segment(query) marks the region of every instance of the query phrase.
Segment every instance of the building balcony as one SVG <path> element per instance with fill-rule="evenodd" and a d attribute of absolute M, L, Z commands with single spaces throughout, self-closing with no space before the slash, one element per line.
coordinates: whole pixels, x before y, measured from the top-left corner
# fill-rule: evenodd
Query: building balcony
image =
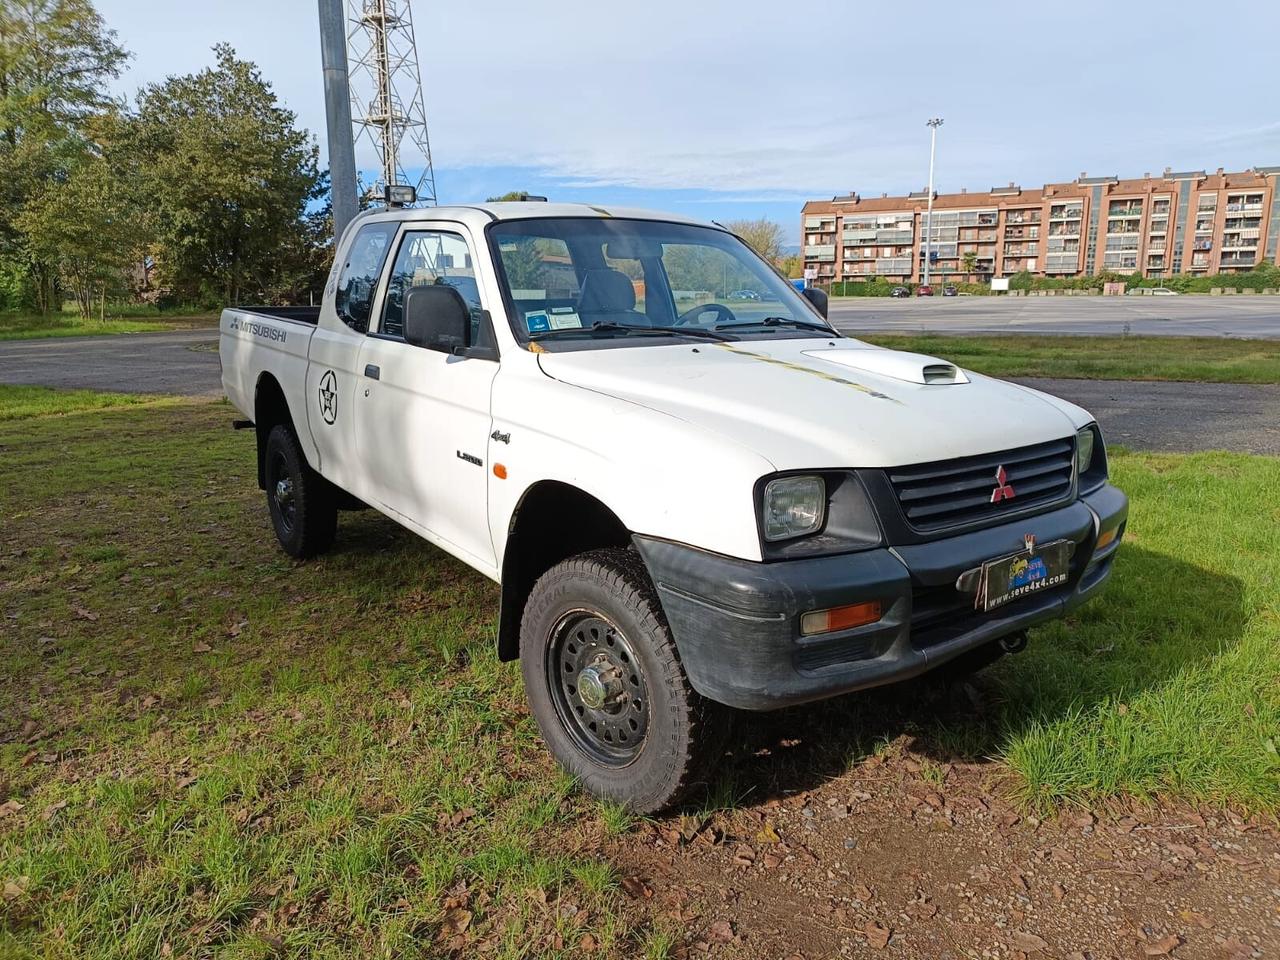
<path fill-rule="evenodd" d="M 1141 205 L 1131 206 L 1119 207 L 1113 206 L 1108 209 L 1108 218 L 1125 217 L 1141 217 L 1142 213 L 1142 209 Z"/>
<path fill-rule="evenodd" d="M 834 261 L 835 257 L 835 248 L 834 244 L 810 244 L 804 248 L 804 259 L 807 261 L 816 261 L 820 262 L 829 261 Z"/>
<path fill-rule="evenodd" d="M 1192 240 L 1191 249 L 1194 250 L 1207 251 L 1213 249 L 1213 243 L 1212 239 L 1202 239 L 1198 238 Z"/>
<path fill-rule="evenodd" d="M 1005 224 L 1038 224 L 1041 220 L 1041 216 L 1039 211 L 1013 211 L 1006 213 Z"/>

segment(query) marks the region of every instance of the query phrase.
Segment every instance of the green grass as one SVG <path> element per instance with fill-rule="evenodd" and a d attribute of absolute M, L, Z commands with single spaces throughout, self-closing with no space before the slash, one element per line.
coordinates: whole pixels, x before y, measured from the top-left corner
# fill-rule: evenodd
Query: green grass
<path fill-rule="evenodd" d="M 0 421 L 22 419 L 30 417 L 72 413 L 156 402 L 158 398 L 135 394 L 109 393 L 87 390 L 63 390 L 36 386 L 0 385 Z"/>
<path fill-rule="evenodd" d="M 864 341 L 891 348 L 941 357 L 978 372 L 999 377 L 1031 377 L 1222 382 L 1231 383 L 1280 383 L 1280 340 L 1254 340 L 1215 338 L 1131 336 L 1043 336 L 1023 335 L 977 336 L 873 333 L 858 337 Z"/>
<path fill-rule="evenodd" d="M 0 340 L 32 339 L 54 337 L 150 332 L 189 329 L 215 325 L 218 318 L 218 312 L 192 312 L 162 313 L 148 306 L 115 310 L 102 321 L 92 318 L 85 321 L 77 313 L 61 312 L 45 316 L 15 313 L 0 313 Z"/>
<path fill-rule="evenodd" d="M 494 657 L 495 586 L 374 513 L 344 514 L 334 553 L 296 565 L 277 550 L 253 476 L 253 437 L 227 429 L 231 408 L 209 401 L 162 401 L 109 410 L 34 415 L 0 425 L 0 798 L 24 805 L 0 819 L 0 884 L 14 884 L 0 904 L 0 956 L 99 957 L 212 956 L 239 957 L 442 956 L 573 957 L 588 931 L 605 957 L 671 956 L 679 938 L 617 889 L 621 876 L 604 852 L 631 843 L 632 817 L 576 793 L 544 752 L 524 703 L 519 669 Z M 976 716 L 901 687 L 755 718 L 705 809 L 752 804 L 779 785 L 801 790 L 844 775 L 865 753 L 906 736 L 937 782 L 948 760 L 996 756 L 1012 790 L 1037 806 L 1162 795 L 1280 811 L 1280 460 L 1239 456 L 1115 455 L 1116 479 L 1134 498 L 1130 532 L 1106 598 L 1034 633 L 1031 648 L 979 679 L 992 705 Z"/>

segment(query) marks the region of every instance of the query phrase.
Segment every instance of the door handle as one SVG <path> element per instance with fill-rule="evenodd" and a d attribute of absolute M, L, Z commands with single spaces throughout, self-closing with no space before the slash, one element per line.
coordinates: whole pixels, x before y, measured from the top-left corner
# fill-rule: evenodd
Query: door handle
<path fill-rule="evenodd" d="M 364 371 L 364 375 L 368 378 L 375 380 L 380 380 L 380 367 L 373 364 L 366 364 Z"/>

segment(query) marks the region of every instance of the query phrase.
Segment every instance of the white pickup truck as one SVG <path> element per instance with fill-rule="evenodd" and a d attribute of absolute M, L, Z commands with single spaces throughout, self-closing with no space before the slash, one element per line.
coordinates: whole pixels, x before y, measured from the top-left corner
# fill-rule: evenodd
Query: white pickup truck
<path fill-rule="evenodd" d="M 319 554 L 333 543 L 339 509 L 370 506 L 502 584 L 497 656 L 520 659 L 529 702 L 551 752 L 589 789 L 646 812 L 672 804 L 711 772 L 733 709 L 767 710 L 910 678 L 943 664 L 973 670 L 1024 645 L 1026 628 L 1066 614 L 1102 589 L 1123 533 L 1128 500 L 1109 482 L 1101 434 L 1089 414 L 1070 403 L 929 357 L 875 348 L 830 328 L 821 291 L 799 293 L 734 235 L 718 227 L 631 210 L 528 202 L 378 211 L 360 216 L 341 238 L 320 309 L 227 309 L 222 316 L 220 350 L 225 394 L 256 430 L 259 479 L 280 544 L 296 558 Z"/>

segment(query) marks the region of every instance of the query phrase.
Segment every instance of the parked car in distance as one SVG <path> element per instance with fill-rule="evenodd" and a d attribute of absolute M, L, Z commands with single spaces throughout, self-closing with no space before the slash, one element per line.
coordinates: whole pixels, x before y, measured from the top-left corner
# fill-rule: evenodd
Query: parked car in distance
<path fill-rule="evenodd" d="M 916 290 L 916 297 L 929 297 L 933 296 L 933 289 L 931 285 L 920 285 Z"/>
<path fill-rule="evenodd" d="M 894 298 L 907 298 L 911 296 L 911 292 L 909 288 L 905 286 L 899 285 L 892 288 L 890 296 Z"/>
<path fill-rule="evenodd" d="M 728 294 L 728 300 L 747 301 L 759 301 L 761 298 L 760 294 L 753 290 L 749 289 L 740 289 L 732 292 Z"/>
<path fill-rule="evenodd" d="M 1160 287 L 1153 288 L 1149 291 L 1150 295 L 1157 296 L 1174 296 L 1178 295 L 1178 292 L 1168 288 Z"/>
<path fill-rule="evenodd" d="M 948 297 L 952 297 L 957 296 L 958 292 L 957 287 L 951 284 L 948 284 L 943 286 L 943 296 Z"/>
<path fill-rule="evenodd" d="M 340 533 L 339 512 L 371 508 L 499 584 L 496 658 L 521 661 L 524 693 L 548 750 L 580 785 L 642 814 L 661 810 L 708 782 L 724 752 L 735 710 L 775 710 L 912 678 L 943 665 L 957 677 L 1025 648 L 1028 628 L 1071 615 L 1102 591 L 1124 532 L 1128 500 L 1109 482 L 1103 436 L 1089 413 L 1057 397 L 974 373 L 935 357 L 884 349 L 845 336 L 827 322 L 828 294 L 814 287 L 798 293 L 742 241 L 721 227 L 641 211 L 538 202 L 366 210 L 340 237 L 320 307 L 228 307 L 219 327 L 222 382 L 241 427 L 257 438 L 241 444 L 282 550 L 299 560 L 323 554 Z M 770 303 L 706 301 L 724 269 L 775 298 Z M 349 544 L 355 565 L 375 576 L 385 537 Z M 434 554 L 414 553 L 415 575 L 434 583 Z M 362 646 L 359 610 L 337 639 Z M 458 622 L 454 630 L 489 633 L 488 624 Z M 1092 616 L 1124 616 L 1122 603 Z"/>

